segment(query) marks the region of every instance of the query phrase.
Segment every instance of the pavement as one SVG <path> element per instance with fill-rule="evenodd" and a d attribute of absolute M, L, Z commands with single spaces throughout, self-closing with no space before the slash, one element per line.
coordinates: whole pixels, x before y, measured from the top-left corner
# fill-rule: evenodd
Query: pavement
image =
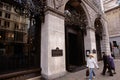
<path fill-rule="evenodd" d="M 95 69 L 96 76 L 95 79 L 92 80 L 120 80 L 120 59 L 116 59 L 114 60 L 116 69 L 116 74 L 112 75 L 114 76 L 109 76 L 109 75 L 107 72 L 105 76 L 101 75 L 101 74 L 103 67 L 103 62 L 102 61 L 98 62 L 99 68 L 100 69 Z M 86 78 L 85 74 L 86 76 L 86 69 L 81 70 L 76 72 L 71 73 L 67 72 L 67 74 L 59 78 L 53 80 L 88 80 L 88 78 Z"/>

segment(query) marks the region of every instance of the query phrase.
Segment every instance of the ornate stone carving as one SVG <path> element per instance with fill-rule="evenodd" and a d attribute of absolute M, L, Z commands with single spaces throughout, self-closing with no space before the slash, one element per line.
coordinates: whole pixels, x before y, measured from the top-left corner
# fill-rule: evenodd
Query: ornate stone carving
<path fill-rule="evenodd" d="M 53 0 L 54 6 L 55 9 L 59 9 L 60 7 L 64 5 L 63 0 Z"/>
<path fill-rule="evenodd" d="M 99 10 L 100 6 L 100 1 L 98 0 L 92 0 L 92 2 Z"/>

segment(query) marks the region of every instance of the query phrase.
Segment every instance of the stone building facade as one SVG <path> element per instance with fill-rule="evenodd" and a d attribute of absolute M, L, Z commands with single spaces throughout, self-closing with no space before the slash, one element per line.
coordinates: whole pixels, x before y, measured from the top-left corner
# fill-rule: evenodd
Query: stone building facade
<path fill-rule="evenodd" d="M 104 52 L 108 55 L 110 54 L 109 35 L 108 36 L 107 22 L 104 16 L 102 5 L 102 0 L 45 0 L 46 2 L 45 10 L 44 15 L 44 21 L 39 28 L 37 25 L 37 28 L 41 30 L 40 35 L 40 41 L 39 45 L 42 47 L 39 47 L 40 53 L 36 54 L 32 51 L 29 56 L 25 55 L 27 57 L 29 57 L 30 62 L 28 62 L 33 64 L 29 64 L 28 68 L 24 71 L 18 75 L 22 74 L 22 76 L 14 78 L 8 79 L 9 80 L 22 78 L 27 79 L 28 75 L 27 74 L 31 72 L 30 77 L 36 75 L 33 73 L 37 72 L 38 75 L 39 71 L 38 68 L 41 68 L 41 76 L 39 73 L 39 75 L 48 80 L 63 76 L 64 75 L 68 72 L 77 71 L 81 69 L 81 67 L 85 66 L 86 64 L 86 58 L 90 53 L 94 54 L 97 61 L 102 59 L 102 54 L 100 53 Z M 34 26 L 30 28 L 31 34 L 31 36 L 33 36 L 32 32 L 34 33 Z M 38 44 L 34 39 L 33 42 L 29 41 L 32 45 L 32 43 Z M 31 70 L 27 70 L 27 69 L 31 69 L 31 65 L 34 68 Z M 30 40 L 34 38 L 30 36 Z M 34 48 L 34 47 L 28 49 L 33 49 L 34 51 Z M 41 78 L 39 76 L 34 79 L 39 78 Z M 30 47 L 31 45 L 27 45 Z"/>
<path fill-rule="evenodd" d="M 47 6 L 45 12 L 45 20 L 41 28 L 41 65 L 42 71 L 41 73 L 45 78 L 50 79 L 62 76 L 63 75 L 67 72 L 65 71 L 71 71 L 71 69 L 75 70 L 75 67 L 80 67 L 84 65 L 85 65 L 86 52 L 88 54 L 91 53 L 95 52 L 97 61 L 98 60 L 100 60 L 102 55 L 101 52 L 106 52 L 106 54 L 110 54 L 109 37 L 107 29 L 107 22 L 101 9 L 101 4 L 98 4 L 101 2 L 96 2 L 99 0 L 48 0 L 47 2 Z M 51 50 L 56 50 L 58 48 L 63 51 L 58 55 L 53 56 L 52 54 L 56 54 Z"/>
<path fill-rule="evenodd" d="M 119 42 L 120 38 L 120 25 L 119 27 L 120 23 L 120 8 L 119 4 L 120 4 L 119 0 L 105 0 L 104 3 L 104 8 L 106 16 L 107 22 L 108 20 L 108 30 L 110 41 L 111 47 L 111 51 L 116 57 L 119 56 L 120 56 L 120 46 L 119 48 L 120 44 L 120 40 Z"/>

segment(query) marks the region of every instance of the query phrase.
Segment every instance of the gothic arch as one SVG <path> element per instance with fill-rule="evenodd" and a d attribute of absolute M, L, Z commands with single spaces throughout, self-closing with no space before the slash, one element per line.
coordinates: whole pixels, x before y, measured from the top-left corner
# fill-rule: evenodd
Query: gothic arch
<path fill-rule="evenodd" d="M 99 17 L 95 19 L 94 25 L 95 29 L 95 33 L 101 37 L 102 38 L 103 29 L 103 25 L 101 21 L 101 18 Z"/>
<path fill-rule="evenodd" d="M 74 1 L 70 0 L 66 3 L 65 10 L 65 34 L 66 40 L 65 38 L 66 42 L 66 69 L 69 71 L 73 70 L 73 71 L 77 69 L 75 68 L 79 68 L 84 65 L 85 65 L 85 55 L 84 50 L 85 52 L 84 43 L 84 36 L 86 35 L 88 23 L 88 19 L 86 13 L 84 9 L 85 7 L 84 8 L 81 6 L 81 2 L 73 0 Z"/>
<path fill-rule="evenodd" d="M 88 23 L 87 27 L 91 27 L 92 25 L 91 26 L 91 21 L 90 16 L 88 10 L 86 6 L 82 1 L 81 4 L 81 5 L 84 10 L 86 14 Z"/>
<path fill-rule="evenodd" d="M 63 9 L 63 13 L 64 12 L 66 5 L 69 1 L 80 1 L 80 3 L 79 3 L 85 12 L 87 19 L 88 22 L 87 27 L 91 27 L 92 25 L 91 26 L 91 21 L 89 13 L 87 8 L 84 2 L 85 1 L 77 0 L 64 0 L 64 4 L 65 3 L 63 7 L 62 5 Z"/>

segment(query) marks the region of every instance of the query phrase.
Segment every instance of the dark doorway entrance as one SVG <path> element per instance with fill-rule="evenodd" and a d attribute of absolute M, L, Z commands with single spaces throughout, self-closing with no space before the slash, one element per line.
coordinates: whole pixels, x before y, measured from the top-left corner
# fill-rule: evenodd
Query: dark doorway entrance
<path fill-rule="evenodd" d="M 78 65 L 78 61 L 79 62 L 77 57 L 80 55 L 77 53 L 78 51 L 77 39 L 77 35 L 75 34 L 69 33 L 68 36 L 69 40 L 68 38 L 69 42 L 69 56 L 70 64 L 73 65 Z"/>
<path fill-rule="evenodd" d="M 77 71 L 81 69 L 85 63 L 85 59 L 84 48 L 84 37 L 81 31 L 75 31 L 74 29 L 74 32 L 69 32 L 67 29 L 66 36 L 66 69 L 69 71 Z"/>
<path fill-rule="evenodd" d="M 66 46 L 66 67 L 67 71 L 77 71 L 84 68 L 83 66 L 85 63 L 84 45 L 84 35 L 86 35 L 86 27 L 88 22 L 87 21 L 87 17 L 85 12 L 82 6 L 80 5 L 81 1 L 75 1 L 70 0 L 66 3 L 65 10 L 65 28 L 66 32 L 65 30 Z"/>
<path fill-rule="evenodd" d="M 101 41 L 100 36 L 96 34 L 96 44 L 97 54 L 97 58 L 99 62 L 102 58 L 101 51 Z"/>
<path fill-rule="evenodd" d="M 96 32 L 95 30 L 96 43 L 97 57 L 98 60 L 101 60 L 102 59 L 101 46 L 102 35 L 103 29 L 102 24 L 100 20 L 100 17 L 96 18 L 94 25 L 95 25 L 95 28 Z"/>

